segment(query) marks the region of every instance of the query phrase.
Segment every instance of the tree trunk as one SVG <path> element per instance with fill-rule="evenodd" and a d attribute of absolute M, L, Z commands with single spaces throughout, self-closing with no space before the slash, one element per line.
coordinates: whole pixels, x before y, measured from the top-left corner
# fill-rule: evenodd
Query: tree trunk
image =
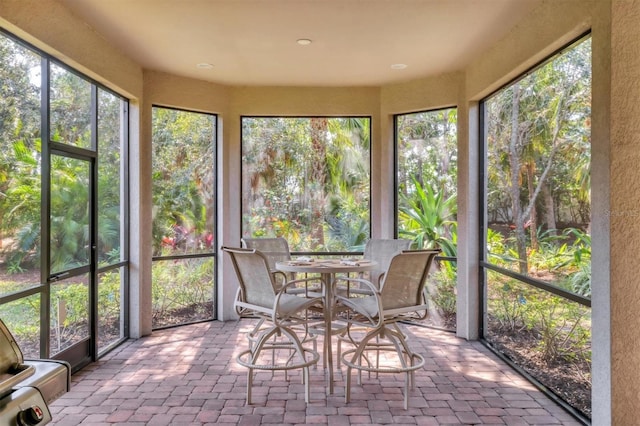
<path fill-rule="evenodd" d="M 546 183 L 542 188 L 543 197 L 545 202 L 545 221 L 547 225 L 547 228 L 552 236 L 557 236 L 557 226 L 555 218 L 555 205 L 553 197 L 549 187 Z"/>
<path fill-rule="evenodd" d="M 528 271 L 528 267 L 526 245 L 526 238 L 524 226 L 524 220 L 522 212 L 522 207 L 520 203 L 520 171 L 521 167 L 520 158 L 521 151 L 520 147 L 519 116 L 519 111 L 520 89 L 519 83 L 515 83 L 513 87 L 512 107 L 511 116 L 511 132 L 509 148 L 510 182 L 509 182 L 512 207 L 512 213 L 514 221 L 516 237 L 516 243 L 519 261 L 519 272 L 525 275 Z"/>
<path fill-rule="evenodd" d="M 535 199 L 530 198 L 529 203 L 532 203 L 533 205 L 530 212 L 529 227 L 530 238 L 531 242 L 531 249 L 538 250 L 537 225 L 537 210 L 535 206 Z M 534 185 L 535 165 L 534 161 L 530 161 L 526 166 L 529 197 L 534 197 L 535 189 Z"/>
<path fill-rule="evenodd" d="M 308 186 L 307 190 L 310 194 L 311 226 L 311 235 L 318 247 L 324 247 L 325 200 L 326 174 L 326 137 L 328 129 L 328 120 L 325 118 L 311 118 L 310 122 L 311 130 L 311 142 L 313 155 L 312 160 L 311 180 Z"/>

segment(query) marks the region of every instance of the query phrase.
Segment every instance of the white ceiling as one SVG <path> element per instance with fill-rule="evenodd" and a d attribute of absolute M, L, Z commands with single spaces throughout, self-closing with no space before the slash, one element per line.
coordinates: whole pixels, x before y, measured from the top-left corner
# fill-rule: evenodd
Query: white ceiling
<path fill-rule="evenodd" d="M 145 68 L 198 79 L 233 85 L 318 86 L 375 86 L 460 70 L 507 33 L 542 0 L 59 0 L 112 44 Z M 301 38 L 312 39 L 312 44 L 303 47 L 295 42 Z M 201 63 L 213 64 L 212 69 L 201 69 L 196 66 Z M 394 64 L 407 64 L 405 69 L 397 70 L 390 68 Z"/>

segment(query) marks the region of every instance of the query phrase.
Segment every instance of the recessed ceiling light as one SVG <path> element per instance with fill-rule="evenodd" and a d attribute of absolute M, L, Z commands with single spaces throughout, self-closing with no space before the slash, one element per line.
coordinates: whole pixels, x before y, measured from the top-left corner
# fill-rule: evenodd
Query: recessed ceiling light
<path fill-rule="evenodd" d="M 297 40 L 297 44 L 302 45 L 304 46 L 309 45 L 312 43 L 312 40 L 302 38 L 304 39 L 299 39 Z"/>
<path fill-rule="evenodd" d="M 397 70 L 401 70 L 407 68 L 407 66 L 406 64 L 398 63 L 396 64 L 392 64 L 391 67 L 392 69 Z"/>
<path fill-rule="evenodd" d="M 209 63 L 198 63 L 197 66 L 197 68 L 204 69 L 211 69 L 215 66 Z"/>

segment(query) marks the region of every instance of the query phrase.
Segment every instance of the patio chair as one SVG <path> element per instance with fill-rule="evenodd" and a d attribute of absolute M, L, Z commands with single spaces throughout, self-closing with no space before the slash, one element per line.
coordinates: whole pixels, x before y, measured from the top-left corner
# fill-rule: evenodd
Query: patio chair
<path fill-rule="evenodd" d="M 283 261 L 290 260 L 291 258 L 290 250 L 286 239 L 282 237 L 276 237 L 272 238 L 241 238 L 242 247 L 250 249 L 257 249 L 267 258 L 270 271 L 271 270 L 275 270 L 275 263 L 278 261 Z"/>
<path fill-rule="evenodd" d="M 371 239 L 366 243 L 363 255 L 363 259 L 374 261 L 378 264 L 377 268 L 360 274 L 359 278 L 367 279 L 379 289 L 381 279 L 388 267 L 392 257 L 402 251 L 410 248 L 412 241 L 404 239 Z M 339 293 L 347 290 L 350 292 L 362 294 L 371 294 L 367 286 L 355 285 L 339 289 Z"/>
<path fill-rule="evenodd" d="M 248 368 L 247 393 L 247 404 L 251 404 L 251 392 L 253 381 L 253 370 L 286 371 L 293 369 L 302 369 L 305 388 L 305 401 L 309 403 L 309 366 L 315 365 L 319 359 L 318 351 L 303 347 L 304 342 L 315 337 L 308 335 L 307 324 L 307 310 L 313 307 L 322 307 L 322 297 L 308 297 L 303 294 L 294 295 L 287 293 L 288 284 L 278 289 L 270 271 L 267 257 L 255 249 L 221 247 L 231 258 L 239 283 L 239 287 L 234 306 L 240 318 L 259 318 L 258 324 L 248 334 L 249 348 L 241 352 L 236 358 L 238 363 Z M 302 337 L 298 336 L 297 331 L 303 333 Z M 270 357 L 262 352 L 270 352 Z"/>
<path fill-rule="evenodd" d="M 404 250 L 408 250 L 410 248 L 412 241 L 405 239 L 370 239 L 367 243 L 365 247 L 363 258 L 374 261 L 378 263 L 378 268 L 369 272 L 368 280 L 379 288 L 380 281 L 384 273 L 387 269 L 393 256 Z"/>
<path fill-rule="evenodd" d="M 385 373 L 405 373 L 404 407 L 408 410 L 409 388 L 415 386 L 413 372 L 424 365 L 424 358 L 410 349 L 407 342 L 408 338 L 398 327 L 397 322 L 422 317 L 427 308 L 423 293 L 425 282 L 434 258 L 441 250 L 405 250 L 393 256 L 380 282 L 380 288 L 370 281 L 358 278 L 341 278 L 367 287 L 371 294 L 356 294 L 349 298 L 338 294 L 336 303 L 344 308 L 344 319 L 347 323 L 348 335 L 355 348 L 342 352 L 341 360 L 347 367 L 345 397 L 346 402 L 350 402 L 351 382 L 351 370 Z M 392 352 L 393 363 L 379 361 L 380 352 Z M 351 332 L 353 327 L 363 331 L 364 336 L 356 339 Z M 370 360 L 372 351 L 376 358 L 375 364 Z"/>
<path fill-rule="evenodd" d="M 291 260 L 291 255 L 287 240 L 282 237 L 275 237 L 273 238 L 242 238 L 241 243 L 243 248 L 260 250 L 259 251 L 267 258 L 269 269 L 273 275 L 279 276 L 278 286 L 282 286 L 289 280 L 295 278 L 292 276 L 288 276 L 283 272 L 279 271 L 275 268 L 276 262 Z"/>

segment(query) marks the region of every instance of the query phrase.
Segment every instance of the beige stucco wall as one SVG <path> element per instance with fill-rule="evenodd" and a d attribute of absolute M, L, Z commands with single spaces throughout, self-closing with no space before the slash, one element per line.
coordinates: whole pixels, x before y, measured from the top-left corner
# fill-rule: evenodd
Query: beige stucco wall
<path fill-rule="evenodd" d="M 52 0 L 0 0 L 0 25 L 29 43 L 70 65 L 108 87 L 128 97 L 138 99 L 142 97 L 142 68 L 134 61 L 126 57 L 106 42 L 103 38 L 66 9 L 59 2 Z"/>
<path fill-rule="evenodd" d="M 154 105 L 177 108 L 223 115 L 229 109 L 230 88 L 224 85 L 181 77 L 161 72 L 144 70 L 144 108 L 150 109 Z"/>
<path fill-rule="evenodd" d="M 487 51 L 482 53 L 476 60 L 465 69 L 466 77 L 466 91 L 468 99 L 478 100 L 496 90 L 539 62 L 583 33 L 589 30 L 592 16 L 592 9 L 595 3 L 603 0 L 544 0 L 540 6 L 533 10 L 529 17 L 514 27 L 509 34 Z"/>
<path fill-rule="evenodd" d="M 131 229 L 132 337 L 151 333 L 150 295 L 151 281 L 151 194 L 150 105 L 158 104 L 219 114 L 219 244 L 239 245 L 240 229 L 240 115 L 364 115 L 372 116 L 372 189 L 372 215 L 374 236 L 388 236 L 393 234 L 393 114 L 458 105 L 459 128 L 459 291 L 461 295 L 459 335 L 473 339 L 478 307 L 470 309 L 477 297 L 477 228 L 478 101 L 592 26 L 594 64 L 592 182 L 593 284 L 594 425 L 634 424 L 635 406 L 640 398 L 638 315 L 640 304 L 634 258 L 640 243 L 640 222 L 635 219 L 640 193 L 637 164 L 640 140 L 639 99 L 640 53 L 640 1 L 628 0 L 546 0 L 524 21 L 469 66 L 460 72 L 381 87 L 304 88 L 286 87 L 229 87 L 143 70 L 131 59 L 125 57 L 53 0 L 0 0 L 0 25 L 132 100 L 131 133 Z M 233 274 L 222 258 L 220 272 L 219 314 L 223 319 L 232 318 Z"/>
<path fill-rule="evenodd" d="M 638 424 L 638 405 L 640 401 L 640 303 L 640 280 L 637 267 L 640 250 L 640 155 L 640 44 L 640 2 L 628 0 L 613 0 L 611 12 L 611 149 L 610 153 L 611 179 L 610 212 L 605 212 L 610 218 L 611 255 L 610 259 L 611 293 L 611 319 L 612 425 Z"/>

